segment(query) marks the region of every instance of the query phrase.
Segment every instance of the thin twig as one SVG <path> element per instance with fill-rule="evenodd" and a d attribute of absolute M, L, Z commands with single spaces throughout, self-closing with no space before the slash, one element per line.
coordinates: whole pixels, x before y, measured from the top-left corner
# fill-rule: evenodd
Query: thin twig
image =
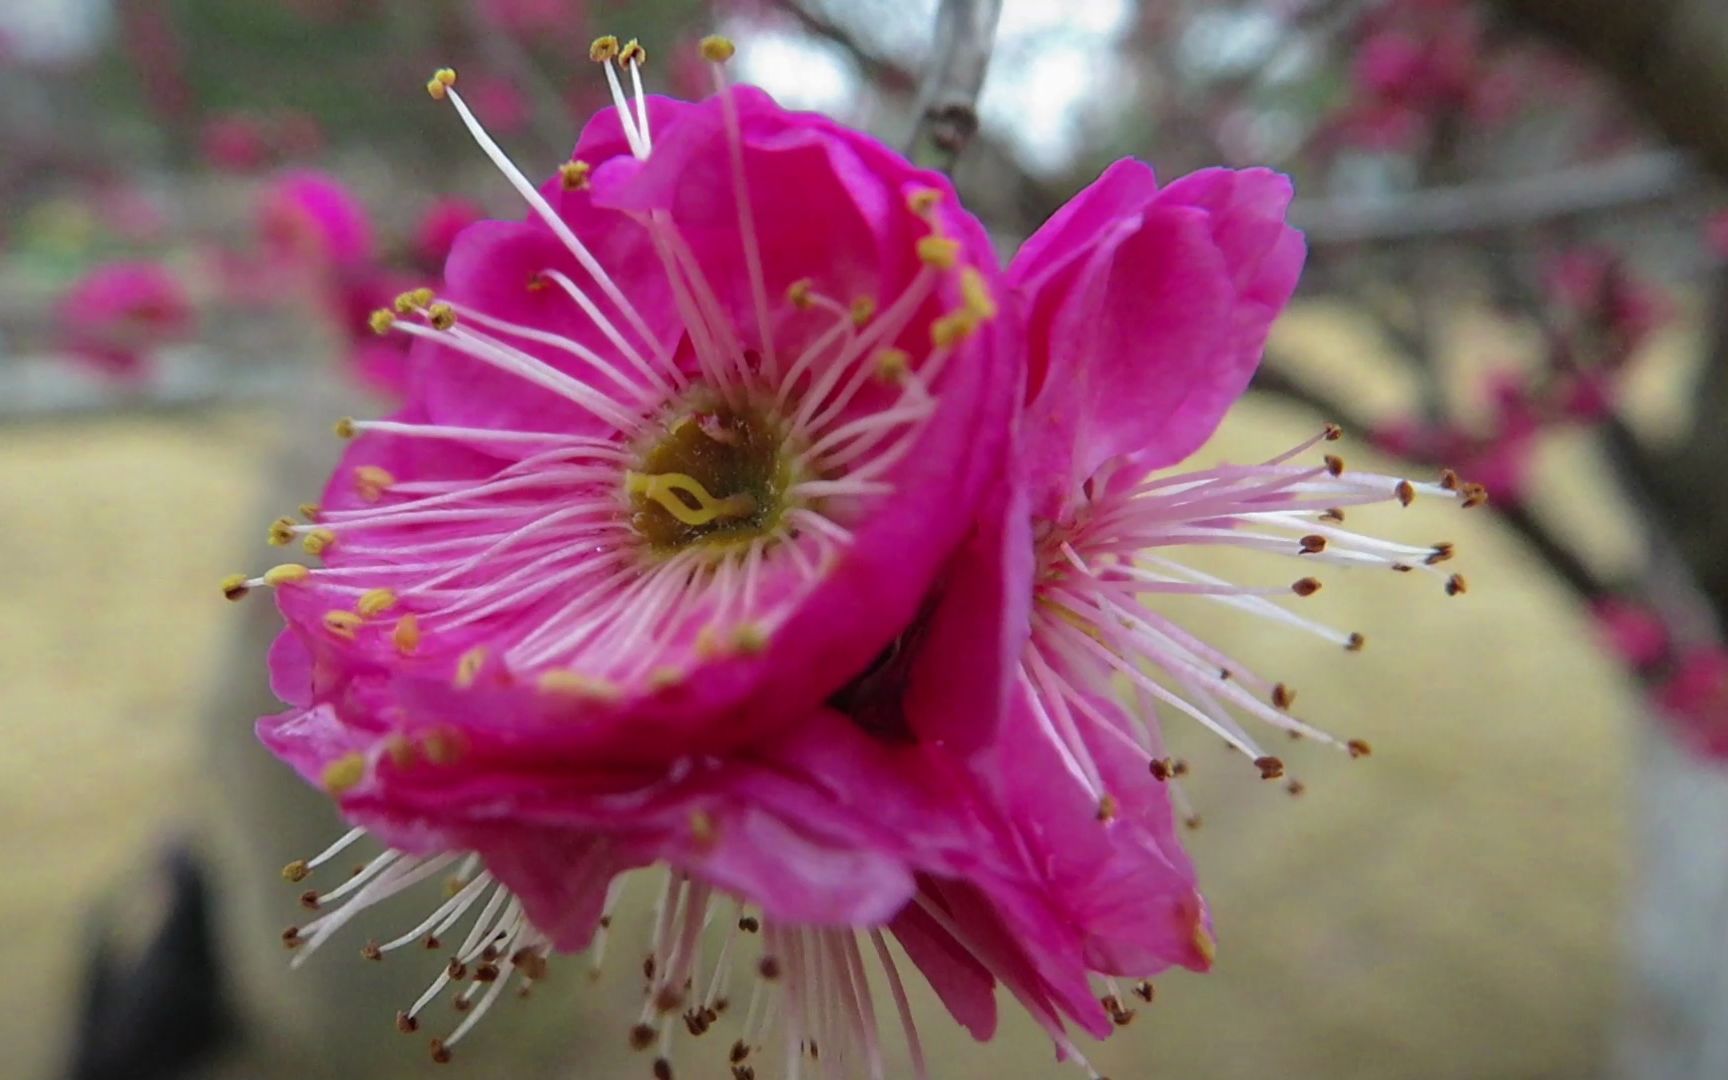
<path fill-rule="evenodd" d="M 949 171 L 981 125 L 976 108 L 994 46 L 1002 0 L 942 0 L 936 16 L 933 51 L 919 90 L 915 123 L 906 145 L 909 158 Z"/>

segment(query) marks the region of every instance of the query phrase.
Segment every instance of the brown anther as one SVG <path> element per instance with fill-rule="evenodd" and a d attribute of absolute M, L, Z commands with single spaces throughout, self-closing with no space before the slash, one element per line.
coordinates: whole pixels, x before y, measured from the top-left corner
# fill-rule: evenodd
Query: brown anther
<path fill-rule="evenodd" d="M 296 926 L 289 926 L 282 931 L 281 940 L 285 948 L 292 950 L 299 947 L 306 942 L 300 935 L 300 929 Z"/>
<path fill-rule="evenodd" d="M 711 1022 L 706 1010 L 694 1009 L 685 1011 L 682 1015 L 687 1031 L 694 1037 L 699 1037 L 706 1033 Z"/>
<path fill-rule="evenodd" d="M 1099 798 L 1095 816 L 1099 822 L 1109 822 L 1117 816 L 1119 809 L 1118 800 L 1112 795 L 1104 792 Z"/>
<path fill-rule="evenodd" d="M 292 883 L 298 883 L 310 875 L 311 871 L 306 860 L 297 859 L 286 864 L 281 872 L 283 878 Z"/>
<path fill-rule="evenodd" d="M 453 1009 L 459 1013 L 464 1013 L 469 1011 L 473 1006 L 473 1000 L 465 993 L 452 999 L 451 1004 Z"/>
<path fill-rule="evenodd" d="M 233 574 L 223 579 L 220 585 L 224 598 L 230 601 L 238 601 L 244 598 L 249 592 L 251 588 L 247 585 L 248 577 L 244 574 Z"/>
<path fill-rule="evenodd" d="M 601 929 L 610 929 L 612 925 L 612 917 L 609 915 L 603 915 L 598 922 Z"/>
<path fill-rule="evenodd" d="M 1319 520 L 1330 523 L 1343 523 L 1345 520 L 1345 514 L 1343 508 L 1328 508 L 1319 515 Z"/>
<path fill-rule="evenodd" d="M 441 939 L 435 935 L 429 934 L 425 939 L 422 946 L 429 951 L 438 951 L 442 946 Z"/>
<path fill-rule="evenodd" d="M 453 307 L 446 302 L 440 301 L 431 305 L 426 311 L 427 321 L 435 330 L 446 331 L 454 327 L 457 322 L 457 316 Z"/>
<path fill-rule="evenodd" d="M 1455 544 L 1448 542 L 1439 542 L 1434 544 L 1431 552 L 1423 561 L 1428 565 L 1434 565 L 1448 561 L 1454 557 Z"/>
<path fill-rule="evenodd" d="M 1295 699 L 1295 691 L 1286 684 L 1281 682 L 1274 685 L 1271 695 L 1271 702 L 1278 708 L 1282 710 L 1288 710 Z"/>
<path fill-rule="evenodd" d="M 1227 681 L 1231 680 L 1234 676 L 1232 671 L 1227 668 L 1220 668 L 1218 672 L 1218 677 L 1220 680 Z"/>
<path fill-rule="evenodd" d="M 727 37 L 720 35 L 709 35 L 702 38 L 699 44 L 700 55 L 706 60 L 713 63 L 723 63 L 732 58 L 736 51 L 734 43 Z"/>
<path fill-rule="evenodd" d="M 764 980 L 773 981 L 779 978 L 781 973 L 781 967 L 779 961 L 774 956 L 763 956 L 758 963 L 758 973 Z"/>
<path fill-rule="evenodd" d="M 1291 779 L 1286 786 L 1286 791 L 1293 797 L 1300 797 L 1306 790 L 1306 785 L 1298 779 Z"/>
<path fill-rule="evenodd" d="M 1327 472 L 1334 477 L 1340 476 L 1344 470 L 1344 463 L 1341 457 L 1329 454 L 1324 456 L 1324 464 Z"/>
<path fill-rule="evenodd" d="M 620 52 L 620 44 L 618 38 L 613 35 L 603 35 L 593 40 L 590 47 L 589 56 L 591 61 L 601 63 L 609 61 L 617 57 Z"/>
<path fill-rule="evenodd" d="M 360 954 L 362 958 L 370 961 L 380 961 L 383 957 L 383 953 L 379 945 L 376 941 L 368 941 L 360 950 Z"/>
<path fill-rule="evenodd" d="M 664 1014 L 672 1012 L 680 1008 L 684 1001 L 684 995 L 682 991 L 670 986 L 663 986 L 656 993 L 654 999 L 654 1007 L 659 1013 Z"/>
<path fill-rule="evenodd" d="M 306 890 L 299 896 L 299 902 L 302 907 L 311 910 L 318 910 L 320 906 L 320 900 L 319 893 L 315 890 Z"/>
<path fill-rule="evenodd" d="M 1171 759 L 1165 758 L 1153 758 L 1149 763 L 1149 772 L 1154 779 L 1160 782 L 1166 782 L 1174 776 Z"/>
<path fill-rule="evenodd" d="M 1351 632 L 1348 636 L 1345 646 L 1346 651 L 1355 652 L 1360 652 L 1365 646 L 1366 641 L 1365 636 L 1358 632 Z"/>
<path fill-rule="evenodd" d="M 760 920 L 753 916 L 745 916 L 739 919 L 738 925 L 740 930 L 744 932 L 753 934 L 759 932 L 760 928 Z"/>
<path fill-rule="evenodd" d="M 1113 995 L 1106 995 L 1100 999 L 1100 1003 L 1115 1025 L 1119 1027 L 1125 1026 L 1131 1022 L 1135 1015 L 1134 1010 L 1125 1007 L 1121 1001 Z"/>
<path fill-rule="evenodd" d="M 1408 564 L 1399 562 L 1390 564 L 1390 569 L 1399 573 L 1408 573 L 1413 571 L 1415 568 Z"/>
<path fill-rule="evenodd" d="M 634 64 L 639 67 L 647 65 L 647 52 L 637 39 L 632 38 L 621 47 L 617 61 L 622 66 Z"/>
<path fill-rule="evenodd" d="M 466 978 L 468 970 L 467 965 L 453 956 L 447 964 L 445 971 L 450 980 L 459 981 Z"/>
<path fill-rule="evenodd" d="M 296 507 L 301 516 L 309 523 L 317 523 L 321 512 L 321 508 L 318 504 L 310 503 L 303 503 Z"/>
<path fill-rule="evenodd" d="M 525 978 L 538 981 L 544 979 L 548 971 L 549 966 L 545 956 L 531 948 L 518 949 L 509 959 L 513 968 L 521 972 Z"/>
<path fill-rule="evenodd" d="M 419 1021 L 405 1011 L 398 1011 L 396 1015 L 395 1024 L 397 1030 L 404 1034 L 412 1034 L 419 1029 Z"/>
<path fill-rule="evenodd" d="M 476 966 L 474 973 L 474 981 L 481 983 L 491 983 L 497 981 L 501 973 L 499 965 L 494 962 L 487 962 Z"/>
<path fill-rule="evenodd" d="M 1455 470 L 1448 468 L 1442 468 L 1438 482 L 1440 487 L 1446 490 L 1455 492 L 1461 489 L 1461 478 Z"/>
<path fill-rule="evenodd" d="M 645 1023 L 638 1023 L 631 1028 L 629 1039 L 629 1043 L 632 1049 L 638 1051 L 645 1050 L 655 1042 L 656 1032 L 652 1026 Z"/>
<path fill-rule="evenodd" d="M 1149 980 L 1140 980 L 1133 988 L 1133 993 L 1144 1002 L 1153 1003 L 1156 994 L 1154 984 Z"/>
<path fill-rule="evenodd" d="M 1324 551 L 1327 546 L 1327 538 L 1318 534 L 1309 534 L 1301 538 L 1299 542 L 1301 554 L 1316 554 Z"/>
<path fill-rule="evenodd" d="M 1360 739 L 1349 739 L 1346 744 L 1346 748 L 1351 758 L 1359 758 L 1372 755 L 1372 748 L 1367 741 Z"/>
<path fill-rule="evenodd" d="M 741 1039 L 735 1041 L 730 1050 L 729 1059 L 730 1063 L 735 1065 L 742 1062 L 748 1057 L 750 1050 L 749 1046 Z"/>
<path fill-rule="evenodd" d="M 1336 441 L 1343 437 L 1343 429 L 1339 424 L 1332 422 L 1328 422 L 1323 427 L 1323 436 L 1326 441 Z"/>
<path fill-rule="evenodd" d="M 1291 587 L 1293 592 L 1300 597 L 1308 597 L 1321 590 L 1322 584 L 1319 580 L 1312 577 L 1305 577 L 1294 582 Z"/>
<path fill-rule="evenodd" d="M 1185 759 L 1175 759 L 1171 767 L 1171 776 L 1179 778 L 1188 774 L 1190 770 L 1189 766 Z"/>
<path fill-rule="evenodd" d="M 939 204 L 943 197 L 942 190 L 935 188 L 926 187 L 913 190 L 906 197 L 906 204 L 912 212 L 921 216 L 928 215 Z"/>
<path fill-rule="evenodd" d="M 569 161 L 559 166 L 559 172 L 561 184 L 564 190 L 582 190 L 588 188 L 592 167 L 589 163 L 582 161 Z"/>
<path fill-rule="evenodd" d="M 1468 483 L 1463 486 L 1461 506 L 1465 509 L 1471 509 L 1486 504 L 1489 500 L 1488 490 L 1484 485 L 1477 483 Z"/>
<path fill-rule="evenodd" d="M 452 1053 L 441 1038 L 433 1038 L 430 1042 L 430 1055 L 433 1062 L 440 1064 L 448 1064 L 452 1059 Z"/>
<path fill-rule="evenodd" d="M 1467 580 L 1461 575 L 1455 573 L 1449 576 L 1445 584 L 1445 591 L 1448 596 L 1456 596 L 1468 592 Z"/>
<path fill-rule="evenodd" d="M 1416 493 L 1414 486 L 1407 480 L 1401 480 L 1395 485 L 1394 492 L 1396 497 L 1402 506 L 1409 506 L 1414 501 Z"/>
<path fill-rule="evenodd" d="M 672 1067 L 668 1059 L 662 1057 L 655 1060 L 652 1069 L 652 1073 L 655 1080 L 673 1080 L 673 1072 Z"/>
<path fill-rule="evenodd" d="M 656 959 L 654 955 L 650 954 L 644 958 L 642 966 L 642 972 L 645 980 L 652 982 L 655 976 L 657 969 Z"/>
<path fill-rule="evenodd" d="M 1183 819 L 1183 823 L 1186 828 L 1190 830 L 1197 830 L 1203 826 L 1203 818 L 1197 814 L 1191 814 Z"/>
<path fill-rule="evenodd" d="M 1272 756 L 1263 756 L 1254 759 L 1253 763 L 1260 773 L 1261 779 L 1270 780 L 1282 778 L 1284 774 L 1284 764 L 1279 758 Z"/>
<path fill-rule="evenodd" d="M 756 1080 L 756 1073 L 753 1066 L 743 1065 L 733 1065 L 731 1069 L 733 1080 Z"/>

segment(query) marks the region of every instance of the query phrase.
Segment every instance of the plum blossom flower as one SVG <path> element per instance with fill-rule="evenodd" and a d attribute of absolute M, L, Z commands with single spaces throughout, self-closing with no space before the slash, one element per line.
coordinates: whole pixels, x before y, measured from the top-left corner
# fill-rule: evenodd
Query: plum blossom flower
<path fill-rule="evenodd" d="M 512 982 L 542 978 L 553 951 L 604 954 L 624 871 L 667 865 L 643 970 L 648 990 L 630 1040 L 670 1077 L 678 1030 L 701 1036 L 727 1011 L 740 965 L 755 976 L 741 1032 L 728 1053 L 734 1077 L 754 1078 L 775 1029 L 790 1077 L 809 1054 L 842 1075 L 890 1076 L 870 985 L 887 986 L 916 1078 L 930 1075 L 889 940 L 895 940 L 963 1027 L 988 1039 L 1003 986 L 1083 1069 L 1071 1028 L 1102 1037 L 1153 995 L 1148 975 L 1212 962 L 1210 920 L 1176 833 L 1178 764 L 1164 756 L 1153 707 L 1189 714 L 1280 777 L 1239 717 L 1364 753 L 1290 716 L 1291 693 L 1186 633 L 1157 606 L 1174 593 L 1207 597 L 1355 651 L 1363 642 L 1272 603 L 1319 584 L 1235 585 L 1179 562 L 1180 547 L 1227 545 L 1325 563 L 1436 573 L 1455 595 L 1464 579 L 1435 569 L 1452 547 L 1381 541 L 1340 528 L 1346 506 L 1481 493 L 1450 476 L 1426 485 L 1299 461 L 1334 428 L 1265 463 L 1166 473 L 1193 453 L 1244 389 L 1301 268 L 1303 241 L 1284 221 L 1289 184 L 1265 170 L 1203 172 L 1162 189 L 1140 162 L 1117 164 L 1023 246 L 1007 278 L 945 180 L 823 117 L 785 112 L 756 89 L 726 87 L 694 104 L 641 94 L 641 48 L 603 37 L 593 48 L 615 97 L 548 184 L 532 184 L 484 133 L 446 70 L 427 89 L 450 104 L 531 208 L 526 222 L 479 222 L 457 237 L 439 289 L 406 289 L 371 324 L 415 341 L 404 409 L 388 420 L 340 422 L 352 445 L 321 503 L 271 526 L 273 543 L 299 542 L 322 561 L 225 581 L 230 597 L 271 586 L 288 625 L 270 657 L 273 686 L 290 708 L 258 724 L 269 749 L 337 798 L 354 830 L 284 874 L 299 882 L 359 843 L 385 846 L 350 880 L 302 898 L 319 916 L 283 934 L 298 963 L 366 909 L 432 878 L 453 888 L 419 923 L 362 951 L 375 958 L 411 945 L 454 946 L 447 967 L 396 1023 L 417 1032 L 430 1003 L 450 991 L 468 1015 L 431 1049 L 443 1061 Z M 703 41 L 717 74 L 730 43 Z M 717 953 L 703 931 L 725 911 Z"/>
<path fill-rule="evenodd" d="M 374 230 L 368 214 L 358 198 L 340 181 L 324 172 L 296 168 L 277 176 L 261 191 L 256 209 L 258 229 L 268 259 L 278 266 L 285 264 L 326 271 L 353 269 L 369 262 L 375 254 Z"/>
<path fill-rule="evenodd" d="M 697 104 L 642 95 L 639 47 L 603 38 L 594 48 L 616 96 L 548 184 L 530 183 L 481 128 L 446 71 L 431 82 L 530 206 L 526 222 L 480 222 L 457 239 L 440 290 L 410 289 L 371 317 L 374 329 L 416 341 L 408 402 L 394 418 L 338 425 L 354 442 L 320 505 L 272 526 L 275 543 L 301 542 L 324 566 L 289 565 L 224 583 L 229 596 L 270 585 L 289 624 L 272 655 L 273 682 L 291 710 L 259 724 L 268 746 L 339 798 L 348 817 L 390 848 L 363 874 L 308 903 L 347 902 L 286 938 L 315 947 L 359 911 L 419 881 L 457 869 L 464 885 L 422 928 L 376 949 L 381 954 L 475 916 L 452 967 L 493 965 L 471 1016 L 433 1048 L 443 1058 L 498 995 L 500 955 L 530 978 L 549 950 L 599 946 L 619 871 L 662 861 L 671 865 L 642 1044 L 670 1038 L 663 1016 L 681 1009 L 693 1031 L 720 1007 L 690 987 L 696 935 L 717 895 L 747 898 L 768 952 L 760 964 L 786 986 L 783 1022 L 793 1046 L 818 1036 L 838 1056 L 877 1054 L 860 998 L 864 976 L 855 927 L 873 928 L 878 963 L 897 986 L 879 933 L 900 933 L 932 963 L 947 948 L 964 978 L 986 971 L 977 958 L 1053 921 L 1001 814 L 931 746 L 903 738 L 893 708 L 864 714 L 881 655 L 918 616 L 972 524 L 986 483 L 997 477 L 1020 381 L 1019 353 L 997 316 L 998 272 L 988 240 L 940 177 L 819 116 L 787 113 L 753 88 L 726 89 Z M 1047 980 L 1004 959 L 993 973 L 1039 1003 Z M 817 1014 L 800 1013 L 809 986 L 825 1003 Z M 400 1022 L 410 1029 L 445 977 Z M 355 840 L 292 869 L 298 877 Z"/>
<path fill-rule="evenodd" d="M 62 344 L 70 354 L 93 365 L 105 373 L 122 378 L 134 378 L 144 374 L 150 351 L 186 336 L 195 318 L 190 298 L 180 280 L 162 264 L 144 261 L 112 262 L 93 269 L 67 289 L 56 304 L 55 315 Z"/>

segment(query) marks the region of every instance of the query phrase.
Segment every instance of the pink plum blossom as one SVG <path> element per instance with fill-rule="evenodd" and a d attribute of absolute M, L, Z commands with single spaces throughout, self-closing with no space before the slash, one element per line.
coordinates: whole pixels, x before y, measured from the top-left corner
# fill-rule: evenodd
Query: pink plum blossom
<path fill-rule="evenodd" d="M 178 278 L 164 266 L 150 261 L 114 262 L 95 268 L 69 287 L 54 306 L 61 342 L 70 354 L 109 374 L 123 379 L 143 376 L 151 350 L 185 337 L 195 318 L 189 296 Z"/>
<path fill-rule="evenodd" d="M 414 229 L 413 248 L 415 258 L 423 265 L 434 268 L 442 266 L 460 233 L 485 216 L 483 209 L 472 201 L 457 197 L 445 197 L 434 201 L 421 212 Z"/>
<path fill-rule="evenodd" d="M 268 259 L 274 264 L 316 269 L 349 270 L 371 261 L 375 250 L 374 229 L 361 201 L 338 179 L 323 172 L 301 169 L 281 173 L 260 193 L 257 209 L 258 230 Z"/>
<path fill-rule="evenodd" d="M 1211 965 L 1211 920 L 1175 831 L 1184 809 L 1154 710 L 1188 715 L 1243 752 L 1264 778 L 1284 775 L 1244 722 L 1366 753 L 1292 716 L 1292 692 L 1185 632 L 1163 606 L 1176 596 L 1210 599 L 1354 652 L 1364 641 L 1273 602 L 1319 589 L 1309 566 L 1370 566 L 1433 575 L 1457 595 L 1451 545 L 1384 542 L 1340 527 L 1351 505 L 1480 494 L 1450 475 L 1431 485 L 1349 471 L 1335 455 L 1303 462 L 1336 428 L 1257 465 L 1187 466 L 1247 384 L 1303 264 L 1303 239 L 1285 223 L 1289 182 L 1265 170 L 1208 170 L 1161 188 L 1145 164 L 1118 162 L 1024 245 L 1006 276 L 946 179 L 821 116 L 788 112 L 747 86 L 689 103 L 640 93 L 640 51 L 607 38 L 594 44 L 617 104 L 594 118 L 555 177 L 536 186 L 483 131 L 448 70 L 431 81 L 530 207 L 526 221 L 477 221 L 455 239 L 439 286 L 405 290 L 370 317 L 374 330 L 410 341 L 403 408 L 387 420 L 341 420 L 350 447 L 319 504 L 271 526 L 272 543 L 298 543 L 320 560 L 224 581 L 229 597 L 269 586 L 288 625 L 271 652 L 272 686 L 289 707 L 257 728 L 270 750 L 337 800 L 353 831 L 285 874 L 298 882 L 358 843 L 383 847 L 354 878 L 304 897 L 319 917 L 283 934 L 298 963 L 360 913 L 431 878 L 455 887 L 420 923 L 367 949 L 376 956 L 469 927 L 445 971 L 397 1021 L 411 1033 L 450 984 L 468 1015 L 431 1048 L 444 1061 L 512 981 L 540 979 L 553 951 L 604 950 L 624 871 L 665 865 L 634 1044 L 671 1076 L 676 1029 L 702 1035 L 726 1008 L 738 955 L 754 955 L 754 1005 L 729 1053 L 735 1076 L 753 1076 L 772 1025 L 793 1075 L 807 1049 L 842 1075 L 891 1076 L 872 1003 L 871 972 L 890 992 L 915 1077 L 930 1076 L 889 940 L 896 941 L 963 1028 L 990 1038 L 1001 986 L 1084 1068 L 1072 1030 L 1105 1037 L 1160 970 Z M 1297 580 L 1241 586 L 1186 566 L 1182 549 L 1223 544 L 1302 561 Z M 717 909 L 731 913 L 713 965 L 702 932 Z M 704 40 L 716 76 L 731 45 Z"/>

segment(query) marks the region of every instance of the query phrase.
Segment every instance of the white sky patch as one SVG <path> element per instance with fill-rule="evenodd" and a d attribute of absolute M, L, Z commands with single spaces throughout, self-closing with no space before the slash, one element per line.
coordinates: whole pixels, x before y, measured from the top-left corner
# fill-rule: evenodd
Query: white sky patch
<path fill-rule="evenodd" d="M 42 62 L 68 61 L 90 55 L 98 48 L 111 20 L 111 4 L 106 0 L 0 0 L 0 36 L 5 38 L 10 48 L 27 60 Z"/>
<path fill-rule="evenodd" d="M 1126 84 L 1116 44 L 1134 9 L 1129 0 L 1007 0 L 999 27 L 996 50 L 978 106 L 985 124 L 1008 139 L 1031 168 L 1042 171 L 1058 171 L 1083 143 L 1088 120 L 1104 120 L 1122 103 L 1122 95 L 1111 92 Z"/>
<path fill-rule="evenodd" d="M 818 111 L 854 121 L 858 96 L 858 75 L 851 61 L 835 47 L 811 37 L 757 29 L 736 39 L 741 80 L 762 87 L 786 108 Z"/>

